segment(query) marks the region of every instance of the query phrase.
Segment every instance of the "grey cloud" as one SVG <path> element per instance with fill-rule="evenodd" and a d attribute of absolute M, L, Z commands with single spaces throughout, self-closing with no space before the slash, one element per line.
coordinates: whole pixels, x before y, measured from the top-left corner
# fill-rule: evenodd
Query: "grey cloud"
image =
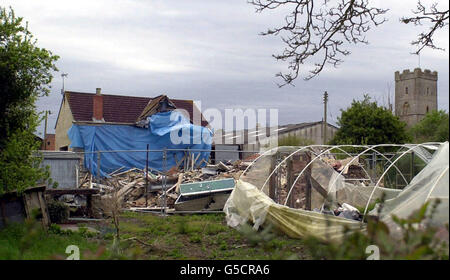
<path fill-rule="evenodd" d="M 53 2 L 62 13 L 52 13 L 51 4 L 45 4 L 41 14 L 28 10 L 26 1 L 10 2 L 17 14 L 29 21 L 31 30 L 45 47 L 61 56 L 58 66 L 60 70 L 69 73 L 66 89 L 93 92 L 100 86 L 105 93 L 147 96 L 153 96 L 164 93 L 171 97 L 201 100 L 203 109 L 209 108 L 262 107 L 279 108 L 279 119 L 281 123 L 322 120 L 322 94 L 326 89 L 330 95 L 329 109 L 331 121 L 336 121 L 340 109 L 349 106 L 352 100 L 361 98 L 364 93 L 369 93 L 381 103 L 386 102 L 387 86 L 390 82 L 393 96 L 394 71 L 417 67 L 417 57 L 410 54 L 414 49 L 409 44 L 420 30 L 411 26 L 402 25 L 398 21 L 398 10 L 406 7 L 396 7 L 386 24 L 367 33 L 370 44 L 351 47 L 352 54 L 344 59 L 344 63 L 337 68 L 329 68 L 311 81 L 296 80 L 295 86 L 276 87 L 275 73 L 286 70 L 286 64 L 274 60 L 271 55 L 282 51 L 283 45 L 280 38 L 258 36 L 259 32 L 282 23 L 284 19 L 280 13 L 256 14 L 253 8 L 243 0 L 230 1 L 151 1 L 122 1 L 123 13 L 118 14 L 113 5 L 97 10 L 80 12 L 82 3 L 75 10 Z M 426 50 L 421 58 L 421 67 L 439 71 L 439 108 L 449 110 L 448 49 L 444 52 Z M 60 94 L 61 82 L 60 73 L 55 73 L 51 95 L 38 101 L 38 109 L 56 112 L 50 118 L 50 132 L 53 128 L 61 98 Z M 122 60 L 131 57 L 148 64 L 153 59 L 186 68 L 182 71 L 163 71 L 134 69 L 132 64 L 123 65 Z M 132 46 L 143 53 L 126 52 L 104 57 L 95 42 L 102 42 L 102 47 L 123 49 Z M 70 43 L 84 40 L 83 49 Z M 448 46 L 448 34 L 439 33 L 443 40 Z M 302 74 L 306 74 L 310 66 L 304 65 Z M 92 48 L 87 40 L 93 40 Z M 83 57 L 92 51 L 92 55 Z"/>

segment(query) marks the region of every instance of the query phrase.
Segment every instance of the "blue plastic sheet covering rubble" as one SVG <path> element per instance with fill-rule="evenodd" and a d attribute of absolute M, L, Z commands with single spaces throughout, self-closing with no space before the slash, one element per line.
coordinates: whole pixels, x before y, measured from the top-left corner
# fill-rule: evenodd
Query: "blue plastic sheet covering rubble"
<path fill-rule="evenodd" d="M 85 149 L 84 165 L 93 175 L 97 177 L 97 151 L 123 151 L 121 152 L 103 152 L 100 156 L 100 176 L 108 178 L 110 173 L 120 168 L 124 170 L 136 167 L 145 170 L 147 153 L 142 150 L 146 150 L 149 143 L 149 150 L 160 150 L 156 152 L 148 152 L 149 161 L 148 165 L 150 171 L 155 170 L 161 172 L 167 171 L 181 161 L 185 155 L 186 151 L 167 151 L 167 158 L 164 165 L 162 149 L 210 150 L 212 141 L 212 131 L 208 128 L 191 124 L 183 114 L 176 111 L 158 113 L 149 117 L 149 128 L 141 128 L 130 125 L 82 125 L 74 124 L 67 133 L 71 142 L 70 147 Z M 198 157 L 196 164 L 209 159 L 210 151 L 192 151 L 194 158 Z M 137 152 L 124 152 L 128 150 L 141 150 Z"/>

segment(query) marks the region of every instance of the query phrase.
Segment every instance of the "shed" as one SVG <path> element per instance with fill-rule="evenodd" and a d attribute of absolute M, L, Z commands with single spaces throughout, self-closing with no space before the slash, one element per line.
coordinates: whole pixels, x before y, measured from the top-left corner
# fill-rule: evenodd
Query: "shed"
<path fill-rule="evenodd" d="M 46 188 L 45 184 L 28 188 L 20 195 L 15 191 L 6 193 L 0 197 L 0 229 L 11 223 L 19 223 L 24 222 L 26 218 L 30 218 L 34 217 L 41 221 L 44 227 L 48 227 L 50 223 L 49 215 L 44 196 L 44 192 Z"/>

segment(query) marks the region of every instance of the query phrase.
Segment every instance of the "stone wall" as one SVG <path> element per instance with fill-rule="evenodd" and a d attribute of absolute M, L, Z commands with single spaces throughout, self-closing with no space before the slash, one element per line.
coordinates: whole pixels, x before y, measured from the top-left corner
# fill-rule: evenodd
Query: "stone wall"
<path fill-rule="evenodd" d="M 437 109 L 437 71 L 432 72 L 429 70 L 422 71 L 419 67 L 413 70 L 415 71 L 405 70 L 401 73 L 399 71 L 395 72 L 395 114 L 410 127 L 417 123 L 424 117 L 426 113 Z"/>

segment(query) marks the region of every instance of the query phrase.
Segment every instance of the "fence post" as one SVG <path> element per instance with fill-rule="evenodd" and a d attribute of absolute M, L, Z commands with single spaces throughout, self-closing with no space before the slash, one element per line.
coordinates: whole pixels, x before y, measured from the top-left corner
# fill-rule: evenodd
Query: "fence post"
<path fill-rule="evenodd" d="M 148 189 L 149 185 L 148 180 L 148 168 L 149 150 L 149 144 L 147 144 L 146 157 L 146 161 L 145 178 L 146 185 L 145 190 L 145 203 L 146 209 L 148 206 Z"/>
<path fill-rule="evenodd" d="M 166 166 L 167 162 L 167 154 L 166 147 L 164 147 L 163 152 L 163 175 L 162 179 L 163 197 L 163 216 L 167 215 L 166 214 L 166 207 L 167 203 L 166 198 L 167 200 L 166 193 L 166 175 L 167 170 Z"/>
<path fill-rule="evenodd" d="M 374 151 L 372 154 L 372 172 L 373 180 L 376 181 L 377 179 L 376 163 L 377 159 L 376 161 L 376 154 Z"/>
<path fill-rule="evenodd" d="M 96 177 L 97 181 L 96 179 L 97 182 L 95 183 L 100 184 L 100 172 L 101 156 L 101 152 L 99 151 L 97 151 L 97 179 Z"/>
<path fill-rule="evenodd" d="M 311 178 L 312 178 L 311 174 L 312 170 L 311 169 L 311 165 L 310 165 L 307 170 L 305 174 L 304 173 L 306 185 L 305 188 L 305 199 L 306 197 L 305 205 L 305 209 L 310 211 L 311 210 L 312 202 L 312 189 Z M 305 153 L 306 164 L 309 164 L 311 161 L 311 154 L 308 152 Z M 336 193 L 336 198 L 337 196 L 337 191 Z"/>
<path fill-rule="evenodd" d="M 286 163 L 286 167 L 287 185 L 287 192 L 289 192 L 289 189 L 292 185 L 294 181 L 294 180 L 293 163 L 292 157 L 288 159 L 288 160 Z M 289 199 L 289 201 L 285 203 L 290 206 L 291 204 L 291 199 Z M 286 200 L 287 196 L 286 198 L 283 198 Z M 292 198 L 292 195 L 291 196 Z"/>

